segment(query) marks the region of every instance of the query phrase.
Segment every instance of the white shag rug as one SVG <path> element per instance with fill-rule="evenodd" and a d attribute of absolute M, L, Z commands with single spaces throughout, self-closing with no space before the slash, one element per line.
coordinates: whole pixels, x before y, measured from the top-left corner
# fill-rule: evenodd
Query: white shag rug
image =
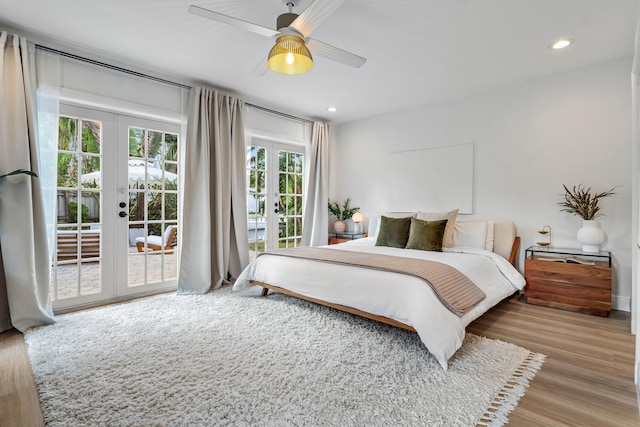
<path fill-rule="evenodd" d="M 469 334 L 445 372 L 420 341 L 417 334 L 279 294 L 263 298 L 255 294 L 236 294 L 227 287 L 205 295 L 191 296 L 164 295 L 58 316 L 56 324 L 29 330 L 25 336 L 47 426 L 362 426 L 366 425 L 445 426 L 503 425 L 545 357 L 511 344 Z"/>

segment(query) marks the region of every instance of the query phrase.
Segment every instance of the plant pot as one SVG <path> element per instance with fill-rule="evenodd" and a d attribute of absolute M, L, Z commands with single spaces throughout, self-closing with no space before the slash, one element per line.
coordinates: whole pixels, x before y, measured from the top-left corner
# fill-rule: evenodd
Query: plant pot
<path fill-rule="evenodd" d="M 596 220 L 583 220 L 583 226 L 578 230 L 577 239 L 582 245 L 582 252 L 595 253 L 600 251 L 600 245 L 605 241 L 605 233 L 600 228 L 600 223 Z"/>
<path fill-rule="evenodd" d="M 341 233 L 345 231 L 346 227 L 346 223 L 343 221 L 335 221 L 334 224 L 334 231 L 338 233 Z"/>

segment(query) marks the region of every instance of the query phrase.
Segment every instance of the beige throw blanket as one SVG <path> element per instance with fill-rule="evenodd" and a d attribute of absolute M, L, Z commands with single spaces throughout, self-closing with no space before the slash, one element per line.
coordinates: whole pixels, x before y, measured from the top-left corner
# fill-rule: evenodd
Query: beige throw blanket
<path fill-rule="evenodd" d="M 300 247 L 296 248 L 275 250 L 259 254 L 258 256 L 265 255 L 286 256 L 348 266 L 352 266 L 409 275 L 422 279 L 430 286 L 443 304 L 457 316 L 461 317 L 486 297 L 485 293 L 466 276 L 458 270 L 446 264 L 434 261 L 385 255 L 356 252 L 325 248 Z"/>

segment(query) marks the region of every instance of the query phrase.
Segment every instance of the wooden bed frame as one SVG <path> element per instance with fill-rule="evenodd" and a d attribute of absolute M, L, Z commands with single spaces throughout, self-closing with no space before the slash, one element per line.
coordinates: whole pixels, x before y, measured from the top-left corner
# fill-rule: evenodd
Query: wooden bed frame
<path fill-rule="evenodd" d="M 333 303 L 331 303 L 318 299 L 306 296 L 274 285 L 252 280 L 251 283 L 262 288 L 262 297 L 267 296 L 269 290 L 298 298 L 315 303 L 370 319 L 401 328 L 416 332 L 416 330 L 411 326 L 387 317 L 373 314 L 351 307 Z M 514 240 L 509 258 L 509 262 L 515 266 L 517 256 L 520 244 L 520 239 L 517 235 Z"/>

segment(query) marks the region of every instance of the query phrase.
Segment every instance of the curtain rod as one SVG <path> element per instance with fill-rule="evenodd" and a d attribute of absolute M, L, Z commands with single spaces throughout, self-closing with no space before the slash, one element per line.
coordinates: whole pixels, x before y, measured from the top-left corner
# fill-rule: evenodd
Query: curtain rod
<path fill-rule="evenodd" d="M 91 59 L 63 51 L 38 44 L 35 44 L 36 48 L 65 57 L 88 63 L 116 71 L 159 82 L 190 90 L 191 86 L 165 79 L 142 73 Z M 257 105 L 245 102 L 245 104 L 262 111 L 292 119 L 313 124 L 312 120 L 302 118 Z"/>
<path fill-rule="evenodd" d="M 132 75 L 179 87 L 186 89 L 191 89 L 191 86 L 186 85 L 157 77 L 127 69 L 91 59 L 66 52 L 48 47 L 36 44 L 36 48 L 62 56 L 88 63 Z"/>
<path fill-rule="evenodd" d="M 245 102 L 245 104 L 262 111 L 273 114 L 299 121 L 311 124 L 315 123 L 314 122 L 313 120 L 301 118 L 296 116 L 285 113 L 267 108 L 265 107 Z"/>

